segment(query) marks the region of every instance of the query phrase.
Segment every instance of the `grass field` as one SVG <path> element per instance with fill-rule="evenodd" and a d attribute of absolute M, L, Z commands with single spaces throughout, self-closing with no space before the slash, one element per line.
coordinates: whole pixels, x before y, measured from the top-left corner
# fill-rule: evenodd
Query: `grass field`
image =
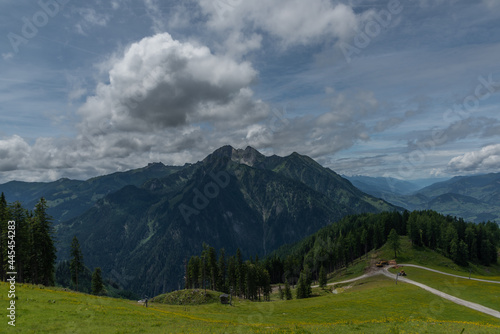
<path fill-rule="evenodd" d="M 25 284 L 17 286 L 16 327 L 7 326 L 6 316 L 0 332 L 25 333 L 317 333 L 346 332 L 391 333 L 427 333 L 461 332 L 464 328 L 466 333 L 498 333 L 500 329 L 500 320 L 449 302 L 409 284 L 395 285 L 392 280 L 379 276 L 357 282 L 340 294 L 332 294 L 327 290 L 315 289 L 315 293 L 323 296 L 302 300 L 280 301 L 259 303 L 236 299 L 232 307 L 215 303 L 196 306 L 180 306 L 152 303 L 146 308 L 133 301 L 91 296 L 59 289 L 42 288 Z M 2 293 L 1 305 L 8 305 L 6 293 Z M 7 291 L 7 284 L 1 283 L 2 291 Z"/>
<path fill-rule="evenodd" d="M 449 273 L 469 277 L 469 270 L 473 269 L 470 277 L 500 281 L 500 265 L 493 265 L 488 267 L 475 264 L 470 264 L 469 268 L 460 267 L 451 260 L 438 253 L 425 248 L 413 248 L 407 236 L 401 238 L 401 252 L 399 252 L 396 259 L 398 263 L 406 263 L 419 265 Z M 378 258 L 385 259 L 394 259 L 394 251 L 390 249 L 387 245 L 385 245 L 375 252 Z"/>
<path fill-rule="evenodd" d="M 148 309 L 134 301 L 87 295 L 62 289 L 20 284 L 16 285 L 16 327 L 8 326 L 7 309 L 9 301 L 7 297 L 8 284 L 1 283 L 0 309 L 4 309 L 4 324 L 0 325 L 0 333 L 326 333 L 500 333 L 500 320 L 455 304 L 409 284 L 394 285 L 394 281 L 383 276 L 375 276 L 363 280 L 337 285 L 336 294 L 332 293 L 331 287 L 313 289 L 313 298 L 298 300 L 280 301 L 277 293 L 272 294 L 271 302 L 251 302 L 234 298 L 232 307 L 218 303 L 218 293 L 212 292 L 206 297 L 188 290 L 160 296 L 155 299 L 166 303 L 150 302 Z M 500 285 L 484 283 L 450 277 L 416 268 L 405 267 L 409 278 L 455 296 L 499 310 Z M 399 263 L 412 263 L 459 275 L 468 276 L 467 269 L 456 266 L 452 261 L 434 252 L 424 249 L 414 250 L 406 237 L 402 239 L 402 250 L 397 259 Z M 385 246 L 379 250 L 371 252 L 350 266 L 329 275 L 329 282 L 346 280 L 362 275 L 371 262 L 377 259 L 393 259 L 394 253 Z M 500 279 L 500 266 L 486 267 L 474 266 L 472 277 L 491 279 Z"/>
<path fill-rule="evenodd" d="M 465 279 L 448 276 L 418 268 L 406 267 L 404 269 L 407 274 L 407 278 L 424 284 L 453 296 L 483 305 L 500 311 L 500 284 L 488 283 Z M 390 272 L 394 273 L 398 272 L 400 269 L 395 270 L 391 268 Z"/>

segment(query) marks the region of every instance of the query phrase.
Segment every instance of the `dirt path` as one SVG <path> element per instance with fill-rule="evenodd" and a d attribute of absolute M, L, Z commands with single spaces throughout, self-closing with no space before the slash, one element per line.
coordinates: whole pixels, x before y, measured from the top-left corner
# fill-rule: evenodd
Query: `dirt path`
<path fill-rule="evenodd" d="M 500 319 L 500 312 L 482 305 L 464 300 L 445 293 L 418 282 L 399 276 L 398 281 L 415 285 L 433 294 L 458 304 L 472 309 L 492 316 Z M 333 286 L 339 284 L 352 282 L 377 275 L 383 275 L 396 280 L 396 274 L 392 274 L 387 270 L 393 266 L 381 268 L 375 268 L 373 267 L 365 274 L 355 278 L 339 282 L 328 283 L 329 286 Z M 449 274 L 421 266 L 405 264 L 398 264 L 398 266 L 402 266 L 415 267 L 435 272 L 446 275 L 468 279 L 468 277 L 459 276 L 457 275 Z M 478 279 L 473 280 L 484 282 L 493 283 L 500 283 L 500 282 Z M 317 285 L 313 286 L 313 288 L 320 287 Z"/>
<path fill-rule="evenodd" d="M 455 303 L 472 309 L 495 317 L 500 319 L 500 312 L 490 308 L 483 306 L 479 304 L 467 301 L 450 295 L 425 285 L 400 276 L 398 279 L 399 282 L 403 282 L 415 285 L 425 290 L 443 298 L 451 301 Z M 393 279 L 396 279 L 396 274 L 393 274 L 388 271 L 389 268 L 384 268 L 382 274 Z M 419 267 L 423 269 L 429 269 L 424 267 Z"/>
<path fill-rule="evenodd" d="M 436 270 L 421 266 L 417 265 L 409 264 L 398 264 L 398 266 L 414 267 L 434 272 L 445 275 L 456 277 L 458 278 L 469 279 L 469 277 L 461 276 L 447 273 Z M 496 281 L 481 279 L 474 278 L 470 278 L 470 280 L 478 281 L 483 282 L 491 283 L 500 284 L 500 281 Z"/>
<path fill-rule="evenodd" d="M 378 268 L 375 270 L 371 270 L 368 272 L 360 276 L 350 279 L 338 282 L 329 283 L 326 285 L 330 286 L 333 286 L 339 284 L 354 282 L 355 281 L 370 277 L 383 274 L 383 269 L 378 269 Z M 318 286 L 320 285 L 315 285 L 311 287 L 314 288 L 320 287 Z"/>

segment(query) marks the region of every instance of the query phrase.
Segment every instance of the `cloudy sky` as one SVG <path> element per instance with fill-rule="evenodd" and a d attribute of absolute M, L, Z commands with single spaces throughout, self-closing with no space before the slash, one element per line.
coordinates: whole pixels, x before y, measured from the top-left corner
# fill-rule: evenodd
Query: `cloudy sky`
<path fill-rule="evenodd" d="M 343 0 L 114 0 L 110 1 L 90 0 L 2 0 L 0 7 L 0 180 L 49 181 L 64 177 L 83 179 L 116 171 L 141 167 L 154 160 L 176 165 L 200 160 L 219 147 L 228 144 L 238 148 L 253 147 L 268 155 L 287 155 L 295 151 L 309 156 L 339 173 L 412 179 L 495 172 L 500 170 L 500 1 L 492 0 Z"/>

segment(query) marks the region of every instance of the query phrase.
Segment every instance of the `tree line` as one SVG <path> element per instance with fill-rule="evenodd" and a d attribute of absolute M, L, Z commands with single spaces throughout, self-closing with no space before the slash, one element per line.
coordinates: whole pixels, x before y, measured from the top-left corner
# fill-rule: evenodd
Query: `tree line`
<path fill-rule="evenodd" d="M 463 219 L 449 216 L 444 216 L 434 211 L 427 211 L 417 211 L 410 213 L 407 222 L 407 233 L 413 245 L 418 246 L 424 246 L 438 251 L 458 264 L 463 266 L 467 266 L 468 262 L 477 262 L 486 266 L 497 263 L 498 249 L 500 238 L 499 224 L 490 221 L 477 224 L 463 221 Z"/>
<path fill-rule="evenodd" d="M 395 251 L 399 248 L 398 243 L 398 236 L 408 236 L 414 247 L 427 247 L 451 259 L 459 265 L 467 266 L 469 262 L 476 262 L 486 265 L 496 264 L 500 242 L 500 229 L 498 224 L 494 222 L 472 223 L 459 218 L 443 215 L 431 210 L 422 211 L 386 212 L 376 214 L 361 214 L 345 217 L 340 221 L 324 228 L 312 235 L 293 245 L 287 245 L 274 252 L 264 260 L 265 267 L 270 273 L 273 284 L 285 281 L 297 282 L 302 272 L 309 271 L 315 280 L 321 280 L 321 269 L 329 273 L 351 264 L 355 259 L 363 256 L 373 249 L 377 249 L 389 241 L 390 245 Z"/>
<path fill-rule="evenodd" d="M 222 292 L 229 293 L 251 300 L 269 300 L 271 292 L 271 279 L 269 273 L 257 256 L 253 259 L 243 261 L 240 249 L 237 249 L 236 254 L 230 256 L 226 261 L 225 249 L 220 249 L 218 258 L 216 249 L 203 243 L 203 252 L 198 256 L 192 256 L 189 260 L 186 267 L 186 278 L 185 287 L 192 289 L 209 289 Z"/>
<path fill-rule="evenodd" d="M 51 219 L 47 212 L 47 203 L 45 199 L 41 198 L 32 211 L 25 210 L 19 201 L 8 205 L 3 192 L 0 196 L 0 279 L 4 282 L 7 278 L 7 272 L 16 272 L 16 282 L 23 283 L 42 284 L 48 286 L 54 286 L 56 251 L 53 239 L 53 231 Z M 8 222 L 16 222 L 12 224 Z"/>
<path fill-rule="evenodd" d="M 256 301 L 254 291 L 269 291 L 268 284 L 279 284 L 280 296 L 287 299 L 287 286 L 297 286 L 296 298 L 305 298 L 311 295 L 310 285 L 313 280 L 317 280 L 320 285 L 325 287 L 328 273 L 347 266 L 374 249 L 378 249 L 388 241 L 396 256 L 399 246 L 399 236 L 408 236 L 414 247 L 426 247 L 442 254 L 463 266 L 467 266 L 470 261 L 487 265 L 496 264 L 500 242 L 500 228 L 496 222 L 471 223 L 459 218 L 443 215 L 431 210 L 422 211 L 386 212 L 375 214 L 368 213 L 348 216 L 293 245 L 285 245 L 261 260 L 242 260 L 240 249 L 226 261 L 224 253 L 221 249 L 218 261 L 214 248 L 204 245 L 202 256 L 195 256 L 190 259 L 187 267 L 186 288 L 206 287 L 227 293 L 231 287 L 235 294 Z M 285 285 L 283 290 L 281 284 Z"/>
<path fill-rule="evenodd" d="M 84 266 L 83 258 L 77 238 L 74 238 L 71 248 L 70 261 L 61 261 L 56 268 L 56 251 L 52 219 L 47 213 L 48 205 L 45 198 L 40 198 L 33 211 L 26 210 L 19 201 L 8 204 L 5 195 L 1 192 L 0 197 L 0 280 L 4 281 L 9 278 L 8 272 L 16 272 L 16 282 L 21 283 L 41 284 L 47 286 L 52 286 L 62 282 L 61 286 L 74 287 L 79 291 L 79 283 L 89 270 Z M 92 276 L 92 284 L 91 291 L 95 294 L 102 294 L 103 286 L 100 268 L 96 268 Z"/>

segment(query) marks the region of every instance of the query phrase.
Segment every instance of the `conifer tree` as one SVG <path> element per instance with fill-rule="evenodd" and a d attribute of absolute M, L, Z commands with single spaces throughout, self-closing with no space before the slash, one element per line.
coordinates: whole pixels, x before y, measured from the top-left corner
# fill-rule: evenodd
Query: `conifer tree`
<path fill-rule="evenodd" d="M 70 253 L 70 258 L 71 258 L 70 262 L 71 278 L 76 287 L 76 291 L 79 291 L 78 286 L 78 282 L 79 274 L 83 271 L 84 267 L 83 256 L 80 247 L 79 242 L 76 236 L 74 236 L 72 241 Z"/>
<path fill-rule="evenodd" d="M 321 288 L 326 287 L 327 283 L 327 276 L 326 271 L 324 267 L 325 266 L 321 266 L 319 274 L 319 284 Z"/>
<path fill-rule="evenodd" d="M 246 288 L 245 287 L 245 277 L 246 279 L 245 267 L 242 259 L 242 255 L 240 249 L 238 248 L 236 252 L 236 257 L 237 277 L 237 294 L 242 297 L 245 293 Z"/>
<path fill-rule="evenodd" d="M 279 296 L 279 297 L 282 301 L 284 298 L 284 291 L 281 286 L 281 283 L 278 288 Z"/>
<path fill-rule="evenodd" d="M 92 294 L 96 295 L 100 295 L 103 291 L 103 285 L 101 269 L 100 267 L 96 267 L 92 275 L 91 286 Z"/>
<path fill-rule="evenodd" d="M 296 292 L 296 299 L 299 299 L 306 298 L 306 287 L 305 278 L 303 272 L 301 272 L 299 279 L 297 283 Z"/>
<path fill-rule="evenodd" d="M 46 200 L 42 197 L 36 205 L 35 208 L 34 215 L 32 218 L 32 235 L 33 245 L 31 255 L 33 269 L 32 267 L 33 283 L 38 284 L 42 284 L 48 286 L 53 286 L 55 277 L 54 276 L 55 271 L 56 249 L 52 240 L 53 232 L 51 218 L 46 212 L 48 207 Z"/>
<path fill-rule="evenodd" d="M 207 257 L 208 255 L 207 261 L 208 277 L 211 283 L 211 288 L 212 290 L 216 290 L 218 289 L 217 284 L 218 274 L 217 259 L 216 252 L 214 247 L 209 247 Z"/>
<path fill-rule="evenodd" d="M 30 234 L 30 228 L 27 211 L 22 206 L 20 202 L 17 201 L 10 206 L 11 215 L 12 215 L 11 219 L 16 222 L 15 229 L 16 233 L 15 237 L 16 253 L 16 261 L 17 281 L 21 283 L 29 281 L 29 275 L 30 251 L 32 247 L 32 242 Z"/>
<path fill-rule="evenodd" d="M 395 229 L 393 228 L 390 232 L 388 236 L 388 240 L 387 241 L 389 246 L 394 252 L 394 256 L 396 259 L 397 255 L 397 252 L 400 251 L 401 247 L 399 236 Z"/>
<path fill-rule="evenodd" d="M 228 261 L 227 272 L 227 284 L 229 289 L 233 292 L 237 292 L 237 270 L 236 266 L 237 266 L 235 257 L 231 256 Z"/>
<path fill-rule="evenodd" d="M 292 294 L 288 280 L 286 280 L 285 285 L 285 296 L 286 300 L 291 300 L 292 298 Z"/>
<path fill-rule="evenodd" d="M 225 250 L 221 248 L 217 266 L 218 267 L 217 272 L 218 276 L 217 281 L 217 287 L 219 291 L 228 293 L 228 290 L 226 282 L 226 269 Z"/>

